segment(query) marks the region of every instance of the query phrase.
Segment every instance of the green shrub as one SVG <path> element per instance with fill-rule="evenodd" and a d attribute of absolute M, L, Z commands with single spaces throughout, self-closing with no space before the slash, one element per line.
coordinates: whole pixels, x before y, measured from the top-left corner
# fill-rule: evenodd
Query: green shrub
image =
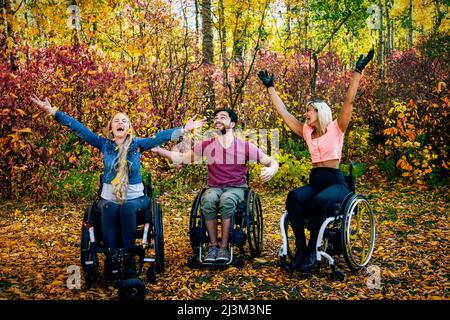
<path fill-rule="evenodd" d="M 304 151 L 302 157 L 298 158 L 291 154 L 285 153 L 281 148 L 278 157 L 279 165 L 279 169 L 277 173 L 266 185 L 272 189 L 291 189 L 296 188 L 308 183 L 310 173 L 312 166 L 310 157 Z M 253 165 L 250 170 L 250 178 L 253 184 L 260 185 L 262 183 L 259 177 L 261 171 L 262 165 Z"/>

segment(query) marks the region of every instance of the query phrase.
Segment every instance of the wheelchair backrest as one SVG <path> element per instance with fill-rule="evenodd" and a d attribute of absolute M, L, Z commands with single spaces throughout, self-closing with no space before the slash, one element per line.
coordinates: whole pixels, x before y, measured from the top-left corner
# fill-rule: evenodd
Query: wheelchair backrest
<path fill-rule="evenodd" d="M 349 169 L 349 175 L 344 175 L 344 177 L 346 181 L 351 192 L 355 192 L 355 188 L 356 178 L 353 174 L 353 169 L 354 165 L 353 162 L 350 162 Z"/>
<path fill-rule="evenodd" d="M 352 175 L 344 175 L 344 177 L 351 192 L 355 192 L 355 177 Z"/>

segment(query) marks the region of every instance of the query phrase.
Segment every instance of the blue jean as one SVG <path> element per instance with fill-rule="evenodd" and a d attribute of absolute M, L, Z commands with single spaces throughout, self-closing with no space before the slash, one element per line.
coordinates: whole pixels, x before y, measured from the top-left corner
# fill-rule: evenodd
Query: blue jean
<path fill-rule="evenodd" d="M 102 213 L 101 217 L 102 231 L 104 245 L 108 248 L 116 248 L 117 243 L 116 242 L 117 229 L 120 220 L 120 226 L 123 248 L 126 249 L 132 249 L 135 244 L 137 224 L 137 210 L 140 209 L 148 210 L 150 203 L 150 197 L 143 196 L 135 199 L 128 200 L 121 204 L 102 199 L 99 201 L 98 206 Z"/>

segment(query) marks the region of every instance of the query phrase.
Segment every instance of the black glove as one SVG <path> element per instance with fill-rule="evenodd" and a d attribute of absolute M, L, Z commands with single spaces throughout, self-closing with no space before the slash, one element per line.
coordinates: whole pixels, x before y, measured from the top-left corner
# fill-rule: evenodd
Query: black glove
<path fill-rule="evenodd" d="M 267 88 L 272 87 L 274 87 L 274 81 L 275 77 L 274 74 L 270 75 L 269 74 L 265 69 L 264 71 L 260 71 L 258 74 L 259 79 L 260 79 Z"/>
<path fill-rule="evenodd" d="M 364 59 L 363 54 L 361 54 L 356 64 L 354 71 L 359 72 L 357 73 L 362 73 L 363 70 L 373 57 L 374 55 L 374 51 L 372 48 Z"/>

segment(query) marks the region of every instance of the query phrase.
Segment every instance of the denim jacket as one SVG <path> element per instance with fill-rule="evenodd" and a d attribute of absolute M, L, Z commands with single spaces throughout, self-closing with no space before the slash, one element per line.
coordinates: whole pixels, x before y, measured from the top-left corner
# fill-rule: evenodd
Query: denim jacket
<path fill-rule="evenodd" d="M 110 184 L 116 175 L 116 171 L 114 166 L 118 153 L 115 149 L 117 145 L 114 141 L 100 136 L 94 133 L 81 123 L 60 111 L 55 112 L 55 120 L 62 125 L 66 126 L 72 130 L 77 135 L 91 145 L 99 149 L 103 154 L 104 169 L 103 182 Z M 128 153 L 127 158 L 129 166 L 129 177 L 128 175 L 129 184 L 135 184 L 142 183 L 142 178 L 140 172 L 140 164 L 141 152 L 161 145 L 171 140 L 176 140 L 181 136 L 182 132 L 181 127 L 161 131 L 155 134 L 154 138 L 141 138 L 137 137 L 132 140 Z"/>

